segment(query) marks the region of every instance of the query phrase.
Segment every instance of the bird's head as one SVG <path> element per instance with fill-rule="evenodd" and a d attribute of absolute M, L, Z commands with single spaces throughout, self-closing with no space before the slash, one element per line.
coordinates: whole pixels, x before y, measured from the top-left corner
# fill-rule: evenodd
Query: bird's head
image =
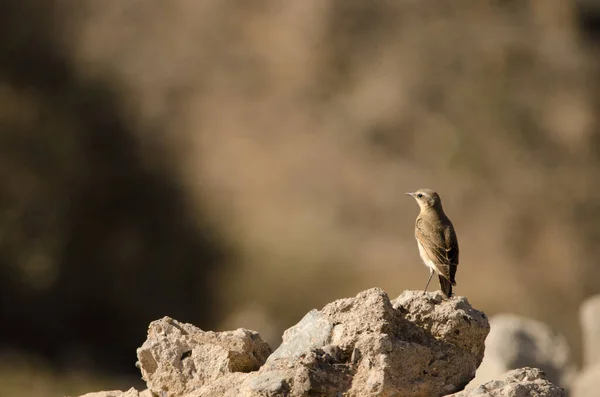
<path fill-rule="evenodd" d="M 421 210 L 421 211 L 425 210 L 429 208 L 441 209 L 441 200 L 438 194 L 434 191 L 430 189 L 420 189 L 415 192 L 411 193 L 405 193 L 411 196 L 415 199 Z"/>

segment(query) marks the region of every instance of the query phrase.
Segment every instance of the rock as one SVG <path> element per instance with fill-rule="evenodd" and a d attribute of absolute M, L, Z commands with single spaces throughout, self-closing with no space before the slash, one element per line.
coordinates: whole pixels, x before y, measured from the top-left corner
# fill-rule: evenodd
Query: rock
<path fill-rule="evenodd" d="M 106 391 L 90 393 L 80 396 L 81 397 L 153 397 L 150 391 L 146 390 L 139 392 L 136 389 L 132 388 L 127 391 L 123 392 L 118 390 L 112 391 Z"/>
<path fill-rule="evenodd" d="M 403 312 L 406 319 L 419 325 L 438 339 L 444 340 L 469 351 L 477 358 L 477 366 L 481 364 L 484 354 L 486 337 L 490 331 L 490 325 L 485 314 L 472 308 L 465 297 L 454 297 L 448 301 L 440 292 L 429 294 L 427 299 L 423 299 L 422 293 L 416 293 L 408 291 L 393 301 L 393 306 Z"/>
<path fill-rule="evenodd" d="M 264 382 L 271 389 L 281 393 L 289 389 L 289 396 L 302 396 L 310 394 L 334 396 L 344 393 L 348 396 L 383 396 L 388 395 L 417 396 L 440 396 L 463 388 L 473 376 L 482 358 L 485 338 L 490 328 L 484 314 L 471 308 L 465 298 L 443 299 L 441 293 L 406 292 L 392 303 L 382 290 L 376 288 L 358 294 L 355 298 L 341 299 L 326 306 L 320 311 L 312 310 L 295 326 L 285 332 L 282 344 L 269 358 L 258 374 L 251 374 L 250 379 L 268 374 L 268 381 L 257 382 L 257 391 L 266 392 L 258 386 Z M 434 326 L 434 320 L 446 323 L 442 328 Z"/>
<path fill-rule="evenodd" d="M 588 299 L 581 305 L 580 312 L 580 319 L 582 330 L 582 338 L 584 361 L 584 366 L 590 366 L 600 364 L 600 294 Z"/>
<path fill-rule="evenodd" d="M 331 334 L 332 326 L 328 320 L 318 311 L 313 309 L 297 324 L 293 327 L 285 331 L 283 337 L 283 342 L 280 346 L 268 359 L 273 360 L 285 357 L 289 358 L 298 357 L 303 353 L 315 348 L 324 347 L 328 342 Z"/>
<path fill-rule="evenodd" d="M 478 370 L 476 378 L 466 387 L 471 388 L 496 378 L 508 370 L 525 367 L 531 367 L 540 368 L 547 376 L 550 381 L 563 387 L 569 387 L 575 373 L 575 367 L 571 359 L 570 350 L 565 338 L 543 323 L 530 319 L 510 314 L 502 314 L 490 317 L 491 330 L 486 341 L 485 357 Z"/>
<path fill-rule="evenodd" d="M 600 373 L 600 363 L 595 365 L 586 367 L 580 372 L 573 382 L 570 391 L 570 397 L 595 397 L 599 395 Z"/>
<path fill-rule="evenodd" d="M 482 397 L 565 397 L 566 393 L 563 389 L 546 380 L 544 372 L 539 369 L 526 367 L 509 371 L 495 380 L 490 381 L 473 389 L 460 392 L 450 395 L 454 397 L 469 397 L 473 396 Z"/>
<path fill-rule="evenodd" d="M 241 397 L 252 396 L 251 393 L 241 391 L 244 381 L 251 375 L 247 373 L 229 373 L 211 382 L 206 382 L 204 385 L 190 393 L 184 395 L 184 397 Z"/>
<path fill-rule="evenodd" d="M 137 364 L 148 387 L 152 392 L 160 396 L 178 396 L 192 391 L 229 373 L 255 371 L 263 364 L 272 351 L 256 332 L 244 329 L 224 332 L 203 331 L 193 325 L 181 323 L 168 317 L 150 323 L 147 340 L 137 351 L 138 360 Z"/>
<path fill-rule="evenodd" d="M 327 305 L 321 310 L 312 310 L 297 324 L 285 332 L 281 346 L 267 358 L 270 349 L 255 332 L 244 330 L 229 332 L 204 332 L 189 324 L 182 324 L 167 317 L 151 323 L 146 342 L 138 350 L 139 366 L 150 390 L 160 397 L 180 396 L 191 397 L 259 397 L 282 396 L 296 397 L 319 396 L 415 396 L 432 397 L 445 395 L 462 389 L 472 379 L 483 356 L 484 341 L 489 331 L 489 324 L 484 314 L 472 308 L 464 297 L 444 298 L 440 292 L 428 293 L 408 291 L 392 302 L 381 289 L 374 288 L 360 293 L 354 298 L 341 299 Z"/>

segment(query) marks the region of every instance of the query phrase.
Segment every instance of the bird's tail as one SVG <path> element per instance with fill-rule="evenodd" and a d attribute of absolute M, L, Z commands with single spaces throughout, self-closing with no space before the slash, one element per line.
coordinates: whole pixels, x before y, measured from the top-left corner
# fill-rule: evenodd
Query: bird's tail
<path fill-rule="evenodd" d="M 449 298 L 452 294 L 452 284 L 448 279 L 441 275 L 439 275 L 439 280 L 442 292 L 443 292 L 445 296 Z"/>
<path fill-rule="evenodd" d="M 449 268 L 450 272 L 450 276 L 449 279 L 452 285 L 452 286 L 456 286 L 455 277 L 457 269 L 457 265 L 455 264 L 450 264 Z"/>

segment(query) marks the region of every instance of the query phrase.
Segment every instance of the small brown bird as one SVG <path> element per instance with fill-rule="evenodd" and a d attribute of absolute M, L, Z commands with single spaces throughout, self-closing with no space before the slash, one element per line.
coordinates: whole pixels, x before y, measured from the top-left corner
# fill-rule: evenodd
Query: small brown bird
<path fill-rule="evenodd" d="M 421 209 L 415 224 L 415 237 L 417 241 L 420 255 L 425 265 L 430 268 L 430 275 L 424 291 L 426 291 L 433 275 L 434 271 L 438 274 L 442 292 L 449 298 L 452 294 L 452 286 L 456 286 L 455 277 L 459 260 L 459 247 L 455 231 L 452 223 L 444 212 L 439 195 L 435 191 L 428 189 L 421 189 L 413 193 L 406 193 L 414 198 Z"/>

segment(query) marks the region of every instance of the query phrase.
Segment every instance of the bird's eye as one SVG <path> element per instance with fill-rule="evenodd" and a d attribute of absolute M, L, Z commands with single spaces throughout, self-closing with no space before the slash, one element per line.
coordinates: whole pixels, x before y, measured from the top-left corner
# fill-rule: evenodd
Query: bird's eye
<path fill-rule="evenodd" d="M 422 198 L 423 196 L 424 195 L 420 193 L 416 196 L 419 198 Z"/>

